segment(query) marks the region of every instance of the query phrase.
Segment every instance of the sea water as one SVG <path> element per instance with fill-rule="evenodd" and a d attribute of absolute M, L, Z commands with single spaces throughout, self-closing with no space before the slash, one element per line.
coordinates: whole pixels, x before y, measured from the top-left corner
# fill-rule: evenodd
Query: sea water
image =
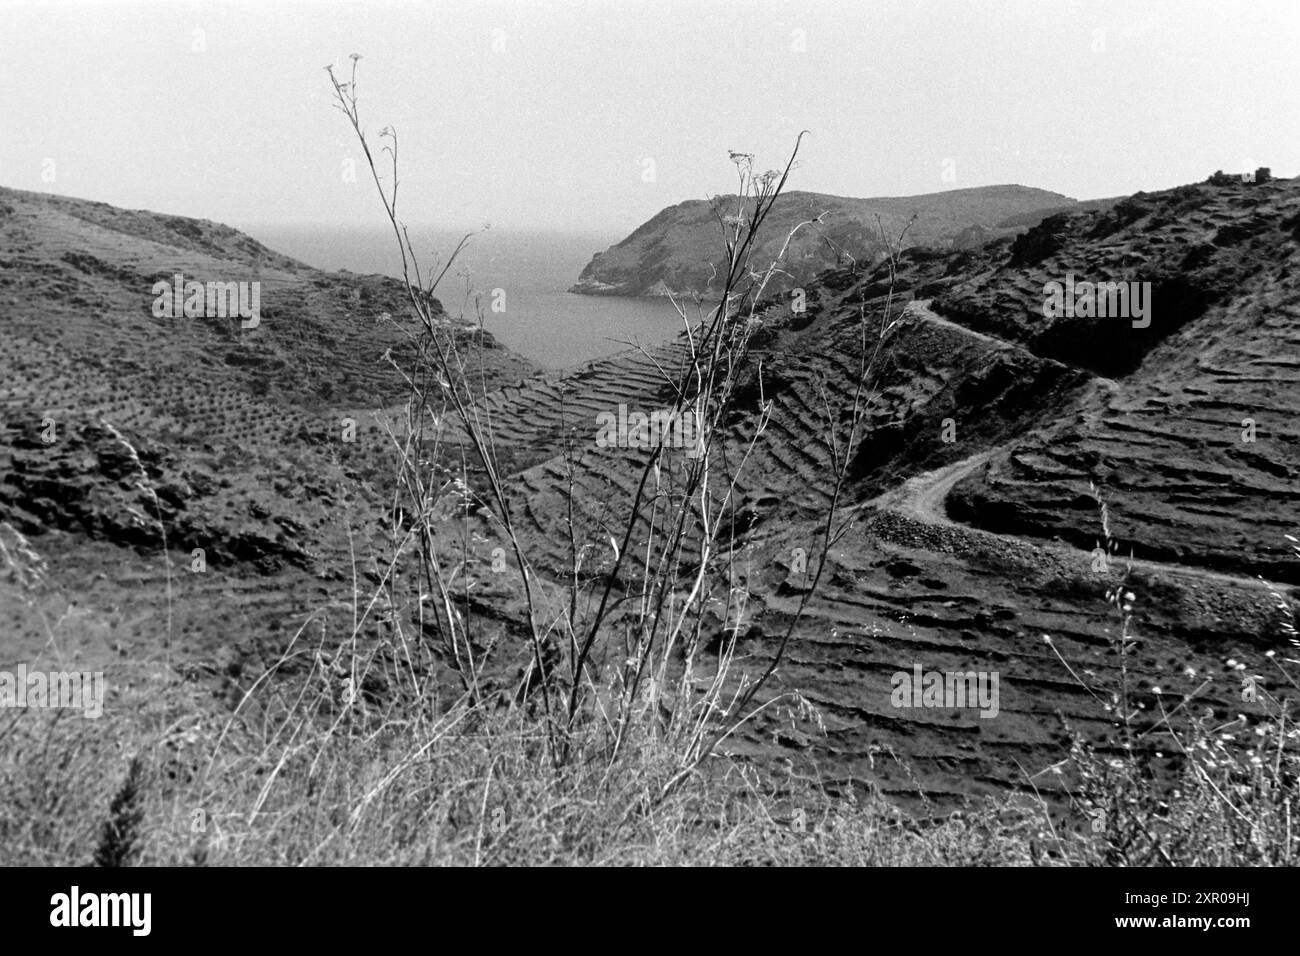
<path fill-rule="evenodd" d="M 567 291 L 596 252 L 602 251 L 621 237 L 595 233 L 530 232 L 478 229 L 437 288 L 437 296 L 450 314 L 476 318 L 481 305 L 484 326 L 503 345 L 546 368 L 563 369 L 630 348 L 653 346 L 683 330 L 681 316 L 667 299 L 578 295 Z M 268 248 L 320 269 L 401 277 L 403 263 L 391 228 L 332 228 L 297 226 L 257 225 L 241 227 Z M 436 261 L 439 271 L 466 231 L 412 230 L 411 235 L 424 271 Z"/>

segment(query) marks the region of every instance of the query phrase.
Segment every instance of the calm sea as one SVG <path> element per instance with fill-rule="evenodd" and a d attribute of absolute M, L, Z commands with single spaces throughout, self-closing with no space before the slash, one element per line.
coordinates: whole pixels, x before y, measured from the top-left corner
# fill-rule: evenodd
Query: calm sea
<path fill-rule="evenodd" d="M 649 346 L 671 337 L 683 328 L 681 320 L 669 302 L 656 299 L 581 296 L 567 292 L 594 254 L 621 238 L 616 235 L 503 231 L 491 229 L 477 233 L 439 286 L 437 294 L 449 313 L 475 315 L 473 294 L 481 295 L 485 326 L 503 345 L 544 366 L 557 369 L 576 365 L 638 345 Z M 401 276 L 401 261 L 391 229 L 327 229 L 280 226 L 251 226 L 244 229 L 267 247 L 321 269 Z M 435 253 L 445 259 L 464 232 L 412 231 L 412 239 L 428 263 Z M 504 311 L 492 311 L 493 301 L 503 303 Z"/>

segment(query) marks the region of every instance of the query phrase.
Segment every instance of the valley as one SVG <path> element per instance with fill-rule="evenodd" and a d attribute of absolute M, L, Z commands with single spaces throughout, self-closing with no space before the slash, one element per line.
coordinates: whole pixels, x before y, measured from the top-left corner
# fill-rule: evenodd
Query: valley
<path fill-rule="evenodd" d="M 1107 589 L 1132 591 L 1136 642 L 1126 670 L 1146 720 L 1188 694 L 1226 721 L 1240 713 L 1243 675 L 1268 680 L 1266 653 L 1286 650 L 1278 634 L 1278 596 L 1295 598 L 1300 573 L 1284 539 L 1300 522 L 1300 323 L 1300 184 L 1276 180 L 1258 184 L 1200 184 L 1061 214 L 975 248 L 905 250 L 891 296 L 882 266 L 840 265 L 809 281 L 797 313 L 784 292 L 766 302 L 720 457 L 739 466 L 730 507 L 740 618 L 708 620 L 705 629 L 735 634 L 746 672 L 756 672 L 784 646 L 765 709 L 727 745 L 743 761 L 805 767 L 839 790 L 876 792 L 923 812 L 1009 791 L 1063 800 L 1071 781 L 1057 771 L 1074 731 L 1106 745 L 1115 728 L 1102 703 L 1119 677 L 1113 640 L 1120 624 Z M 318 273 L 222 227 L 5 189 L 0 192 L 0 303 L 5 323 L 0 394 L 0 536 L 9 557 L 0 594 L 9 658 L 54 654 L 108 671 L 108 704 L 138 682 L 181 685 L 202 713 L 219 714 L 284 647 L 307 634 L 323 644 L 382 631 L 382 615 L 357 617 L 388 566 L 403 527 L 390 506 L 409 340 L 380 314 L 405 315 L 401 286 L 385 277 Z M 556 614 L 572 571 L 592 594 L 604 585 L 648 449 L 599 437 L 623 409 L 668 409 L 689 347 L 682 337 L 561 372 L 543 372 L 448 316 L 492 436 L 543 615 Z M 463 479 L 473 504 L 447 510 L 442 535 L 465 546 L 460 604 L 482 647 L 496 646 L 506 676 L 527 654 L 522 597 L 511 549 L 484 504 L 481 479 L 450 410 L 438 437 L 446 477 Z M 838 508 L 844 524 L 814 595 L 805 594 L 839 451 L 826 430 L 851 400 L 865 320 L 889 326 Z M 240 330 L 239 320 L 153 316 L 153 281 L 180 272 L 204 280 L 262 282 L 261 325 Z M 1070 273 L 1152 284 L 1150 326 L 1043 313 L 1043 285 Z M 998 675 L 998 716 L 892 705 L 891 675 L 914 668 Z M 1177 772 L 1157 733 L 1147 740 L 1153 766 Z M 639 557 L 623 567 L 614 590 L 630 595 Z M 687 448 L 664 450 L 665 472 Z"/>

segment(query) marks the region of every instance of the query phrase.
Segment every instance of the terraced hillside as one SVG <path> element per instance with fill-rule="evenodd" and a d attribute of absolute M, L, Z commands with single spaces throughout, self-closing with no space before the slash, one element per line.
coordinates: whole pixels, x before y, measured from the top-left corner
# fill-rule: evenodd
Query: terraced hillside
<path fill-rule="evenodd" d="M 1067 726 L 1105 741 L 1110 719 L 1099 700 L 1116 681 L 1115 618 L 1103 595 L 1123 574 L 1122 561 L 1094 554 L 1102 523 L 1090 484 L 1107 500 L 1113 534 L 1136 555 L 1130 577 L 1138 642 L 1129 661 L 1137 701 L 1149 715 L 1192 690 L 1225 721 L 1241 712 L 1241 667 L 1264 675 L 1263 653 L 1280 648 L 1275 604 L 1299 579 L 1282 557 L 1282 532 L 1297 533 L 1299 386 L 1296 377 L 1300 182 L 1197 185 L 1049 218 L 1026 233 L 967 250 L 909 250 L 888 311 L 884 270 L 848 266 L 820 274 L 797 315 L 784 298 L 768 302 L 742 374 L 739 403 L 717 456 L 740 469 L 730 524 L 744 618 L 705 622 L 714 637 L 736 628 L 748 672 L 766 663 L 801 604 L 831 486 L 830 423 L 841 425 L 853 389 L 864 321 L 890 327 L 871 384 L 865 438 L 851 460 L 840 514 L 852 520 L 833 547 L 821 585 L 797 623 L 769 695 L 798 690 L 820 716 L 783 705 L 766 710 L 729 745 L 757 760 L 810 764 L 835 784 L 950 804 L 988 789 L 1059 794 Z M 382 571 L 388 439 L 375 408 L 395 418 L 402 385 L 382 355 L 404 340 L 372 314 L 402 309 L 395 285 L 377 277 L 324 276 L 214 226 L 5 191 L 0 226 L 6 441 L 0 448 L 0 540 L 12 555 L 30 548 L 42 585 L 6 570 L 7 653 L 17 658 L 75 626 L 81 653 L 165 662 L 220 695 L 239 686 L 255 657 L 273 657 L 305 626 L 317 639 L 346 627 Z M 489 371 L 479 416 L 492 435 L 545 619 L 552 620 L 574 575 L 590 594 L 604 584 L 648 451 L 599 445 L 601 414 L 668 408 L 687 353 L 681 339 L 547 376 L 466 331 Z M 449 503 L 440 541 L 467 552 L 459 607 L 480 622 L 475 637 L 526 652 L 518 578 L 493 566 L 502 531 L 473 501 L 486 495 L 467 456 L 468 497 Z M 262 325 L 246 331 L 230 320 L 154 320 L 149 308 L 152 280 L 179 271 L 200 278 L 266 277 Z M 1044 316 L 1044 285 L 1070 274 L 1093 281 L 1151 282 L 1151 323 Z M 914 669 L 997 674 L 998 712 L 896 706 L 891 679 Z M 683 451 L 667 450 L 614 593 L 633 596 L 641 548 Z M 343 417 L 357 421 L 356 442 L 336 438 Z M 192 549 L 206 549 L 207 572 L 189 571 Z M 173 572 L 158 558 L 166 528 Z M 1170 752 L 1153 763 L 1174 772 L 1179 758 Z M 1243 419 L 1255 419 L 1254 441 L 1243 441 Z"/>
<path fill-rule="evenodd" d="M 14 659 L 49 642 L 49 626 L 74 607 L 80 633 L 109 634 L 84 641 L 87 654 L 120 645 L 150 656 L 165 644 L 214 648 L 256 644 L 322 607 L 319 579 L 343 578 L 352 535 L 366 535 L 375 493 L 369 482 L 386 441 L 370 414 L 404 393 L 405 384 L 385 353 L 404 360 L 410 344 L 399 324 L 410 311 L 400 284 L 385 277 L 323 273 L 273 252 L 225 225 L 0 188 L 0 533 L 12 554 L 19 534 L 47 561 L 51 588 L 35 609 L 20 592 L 0 588 L 8 627 L 3 654 Z M 246 328 L 238 316 L 156 317 L 154 283 L 178 275 L 198 282 L 260 282 L 260 323 Z M 446 318 L 487 391 L 535 373 L 534 367 L 477 331 Z M 356 441 L 344 440 L 343 418 L 356 422 Z M 191 571 L 196 548 L 203 550 L 203 572 Z M 164 529 L 173 568 L 162 563 Z M 56 585 L 73 586 L 75 602 Z M 99 583 L 79 594 L 83 581 Z"/>
<path fill-rule="evenodd" d="M 918 251 L 903 263 L 902 297 L 868 420 L 871 429 L 854 463 L 849 500 L 858 521 L 834 550 L 829 574 L 796 630 L 779 677 L 782 690 L 798 689 L 822 711 L 826 733 L 770 715 L 750 726 L 746 750 L 814 761 L 830 776 L 948 801 L 988 786 L 1054 791 L 1064 784 L 1046 769 L 1061 757 L 1066 725 L 1104 737 L 1108 718 L 1078 674 L 1101 690 L 1118 680 L 1112 640 L 1118 624 L 1104 592 L 1122 576 L 1124 562 L 1093 552 L 1102 536 L 1099 489 L 1121 554 L 1136 554 L 1130 578 L 1141 639 L 1130 663 L 1147 713 L 1212 679 L 1201 700 L 1230 720 L 1238 711 L 1241 667 L 1263 673 L 1262 652 L 1279 649 L 1275 592 L 1286 594 L 1300 570 L 1282 560 L 1285 533 L 1298 530 L 1296 349 L 1295 219 L 1300 183 L 1205 185 L 1134 198 L 1113 208 L 1051 219 L 1022 237 L 952 254 Z M 826 411 L 843 409 L 853 379 L 861 313 L 878 314 L 883 273 L 842 270 L 821 275 L 806 316 L 795 319 L 777 302 L 764 315 L 772 333 L 750 357 L 771 414 L 738 483 L 748 648 L 763 661 L 796 611 L 804 577 L 792 568 L 795 548 L 811 554 L 830 490 Z M 536 566 L 562 578 L 572 547 L 590 556 L 583 569 L 596 578 L 612 561 L 609 539 L 619 503 L 631 500 L 643 451 L 594 448 L 597 414 L 619 407 L 665 408 L 683 355 L 679 344 L 611 358 L 582 373 L 499 396 L 493 411 L 512 447 L 525 449 L 515 481 Z M 998 672 L 1002 680 L 1000 716 L 896 708 L 891 702 L 891 675 L 920 663 L 928 670 Z M 1045 319 L 1044 285 L 1069 271 L 1096 281 L 1152 282 L 1153 323 L 1140 331 L 1129 320 Z M 737 420 L 729 446 L 734 458 L 753 435 L 755 414 Z M 1261 423 L 1253 443 L 1241 442 L 1244 416 Z"/>
<path fill-rule="evenodd" d="M 1284 534 L 1295 529 L 1300 503 L 1300 196 L 1293 181 L 1196 185 L 1153 196 L 1134 196 L 1102 216 L 1058 218 L 1036 227 L 1014 245 L 1007 260 L 955 283 L 935 298 L 934 308 L 954 321 L 1007 336 L 1043 355 L 1072 356 L 1074 362 L 1115 375 L 1115 386 L 1097 392 L 1076 416 L 1016 440 L 956 490 L 955 512 L 994 530 L 1090 542 L 1078 525 L 1090 506 L 1077 493 L 1081 479 L 1097 480 L 1113 501 L 1114 534 L 1148 556 L 1300 584 L 1300 570 L 1288 558 Z M 1081 281 L 1149 282 L 1152 298 L 1149 328 L 1121 319 L 1045 319 L 1042 286 L 1071 272 Z"/>

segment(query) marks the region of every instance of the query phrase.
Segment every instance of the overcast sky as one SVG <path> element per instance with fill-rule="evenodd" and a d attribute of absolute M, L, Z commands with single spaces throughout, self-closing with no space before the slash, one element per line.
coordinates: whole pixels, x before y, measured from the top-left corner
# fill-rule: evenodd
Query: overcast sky
<path fill-rule="evenodd" d="M 360 52 L 359 95 L 370 134 L 391 123 L 401 136 L 402 211 L 412 223 L 626 232 L 669 204 L 725 191 L 732 182 L 727 150 L 753 151 L 761 168 L 778 165 L 802 128 L 810 131 L 792 187 L 849 196 L 902 195 L 1016 182 L 1087 199 L 1167 187 L 1253 163 L 1293 177 L 1300 166 L 1300 0 L 1203 3 L 802 0 L 792 3 L 641 0 L 282 3 L 0 3 L 0 183 L 242 225 L 272 222 L 372 225 L 382 213 L 367 178 L 346 182 L 346 162 L 360 157 L 343 116 L 333 109 L 324 65 L 348 66 L 348 54 Z"/>

